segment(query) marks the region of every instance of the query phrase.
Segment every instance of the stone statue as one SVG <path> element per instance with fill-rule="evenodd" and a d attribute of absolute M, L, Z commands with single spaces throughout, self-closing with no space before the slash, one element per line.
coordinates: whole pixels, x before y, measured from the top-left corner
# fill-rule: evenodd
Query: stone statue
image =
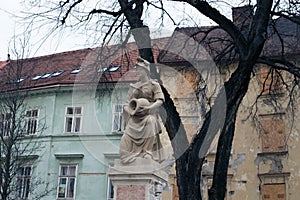
<path fill-rule="evenodd" d="M 130 88 L 128 93 L 127 100 L 124 106 L 124 112 L 126 124 L 125 130 L 120 143 L 120 155 L 121 163 L 125 164 L 133 162 L 138 157 L 155 160 L 160 163 L 164 160 L 163 151 L 159 135 L 162 131 L 161 122 L 160 118 L 157 112 L 159 107 L 163 104 L 164 98 L 161 88 L 157 81 L 150 79 L 150 63 L 147 61 L 139 57 L 137 60 L 136 68 L 139 81 L 133 84 L 130 84 Z"/>

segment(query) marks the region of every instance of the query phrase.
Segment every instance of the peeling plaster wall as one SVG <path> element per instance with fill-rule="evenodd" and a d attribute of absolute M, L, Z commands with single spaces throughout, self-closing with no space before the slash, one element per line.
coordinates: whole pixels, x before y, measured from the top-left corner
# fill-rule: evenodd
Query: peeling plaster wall
<path fill-rule="evenodd" d="M 250 111 L 249 107 L 252 105 L 255 99 L 258 89 L 257 81 L 253 78 L 247 95 L 244 99 L 237 118 L 236 130 L 232 152 L 231 165 L 231 169 L 233 172 L 233 177 L 228 183 L 228 188 L 227 199 L 232 199 L 236 200 L 245 199 L 262 199 L 261 192 L 262 184 L 269 184 L 286 183 L 286 200 L 298 200 L 300 195 L 300 159 L 299 152 L 300 154 L 299 131 L 300 127 L 299 120 L 299 109 L 298 102 L 295 112 L 294 121 L 292 121 L 291 114 L 284 109 L 287 105 L 286 99 L 283 94 L 278 102 L 282 109 L 274 109 L 271 103 L 266 97 L 258 101 L 258 109 L 256 115 L 258 118 L 262 115 L 269 115 L 279 113 L 284 120 L 285 124 L 286 144 L 286 151 L 274 153 L 262 153 L 262 141 L 259 127 L 255 118 L 249 117 Z"/>
<path fill-rule="evenodd" d="M 256 156 L 257 151 L 259 142 L 256 136 L 255 130 L 252 126 L 252 124 L 241 120 L 238 115 L 236 127 L 236 132 L 233 145 L 231 163 L 231 168 L 233 172 L 233 176 L 230 182 L 228 182 L 228 187 L 231 191 L 231 196 L 228 192 L 228 199 L 237 199 L 235 200 L 244 199 L 248 199 L 250 200 L 255 199 L 259 199 L 258 186 L 257 169 L 253 162 Z"/>
<path fill-rule="evenodd" d="M 227 200 L 247 200 L 262 199 L 262 185 L 273 183 L 286 183 L 286 200 L 298 200 L 300 195 L 300 149 L 299 136 L 300 130 L 298 104 L 296 109 L 293 127 L 291 125 L 292 122 L 290 113 L 286 113 L 283 109 L 274 109 L 271 102 L 266 97 L 260 99 L 257 103 L 257 111 L 255 105 L 251 114 L 255 113 L 254 118 L 250 114 L 250 107 L 253 105 L 260 90 L 256 76 L 252 78 L 248 92 L 243 101 L 238 112 L 236 123 L 236 129 L 230 162 L 230 167 L 228 171 Z M 195 103 L 192 91 L 196 84 L 190 81 L 195 77 L 187 75 L 192 71 L 181 71 L 179 74 L 176 70 L 169 68 L 165 68 L 161 71 L 162 79 L 170 93 L 182 118 L 189 140 L 193 136 L 201 123 L 201 117 L 199 120 L 200 110 L 195 109 L 199 104 Z M 287 148 L 285 152 L 275 153 L 262 153 L 262 140 L 258 121 L 261 116 L 267 115 L 271 115 L 278 112 L 278 116 L 284 119 Z M 206 161 L 203 167 L 203 177 L 201 185 L 201 189 L 204 197 L 203 199 L 207 199 L 207 190 L 211 185 L 214 165 L 215 153 L 217 142 L 214 142 L 207 156 Z M 287 106 L 286 98 L 281 98 L 280 106 L 284 108 Z M 230 71 L 221 75 L 225 80 L 230 76 Z"/>
<path fill-rule="evenodd" d="M 161 78 L 164 84 L 171 96 L 180 115 L 188 137 L 188 140 L 191 141 L 191 139 L 198 129 L 201 122 L 201 117 L 200 110 L 201 106 L 198 101 L 195 92 L 194 93 L 195 83 L 193 83 L 197 80 L 197 76 L 195 76 L 195 73 L 191 73 L 191 71 L 182 71 L 179 69 L 175 70 L 175 68 L 168 67 L 164 66 L 160 71 Z"/>

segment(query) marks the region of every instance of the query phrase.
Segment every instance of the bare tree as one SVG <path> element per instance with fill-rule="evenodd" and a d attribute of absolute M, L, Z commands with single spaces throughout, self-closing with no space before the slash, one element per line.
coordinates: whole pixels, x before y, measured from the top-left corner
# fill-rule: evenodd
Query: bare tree
<path fill-rule="evenodd" d="M 134 0 L 134 1 L 121 0 L 117 2 L 113 2 L 104 4 L 97 4 L 89 10 L 89 9 L 86 10 L 79 6 L 82 4 L 84 8 L 89 8 L 92 6 L 84 6 L 90 3 L 79 0 L 77 1 L 67 1 L 54 4 L 51 9 L 44 5 L 46 9 L 42 12 L 28 14 L 30 19 L 54 19 L 53 29 L 55 30 L 60 27 L 69 28 L 70 26 L 78 28 L 83 26 L 86 30 L 90 26 L 92 26 L 95 32 L 100 31 L 105 34 L 98 37 L 104 39 L 100 46 L 108 45 L 116 36 L 122 44 L 126 44 L 129 38 L 132 34 L 136 42 L 140 55 L 144 58 L 150 61 L 150 63 L 154 63 L 153 53 L 151 47 L 151 40 L 149 27 L 143 23 L 141 18 L 144 11 L 144 4 L 146 3 L 162 10 L 162 16 L 165 14 L 169 16 L 169 13 L 164 8 L 162 2 L 157 2 L 161 5 L 157 6 L 155 2 Z M 162 87 L 165 97 L 164 107 L 167 112 L 165 126 L 171 140 L 177 165 L 176 163 L 177 172 L 182 172 L 183 170 L 185 159 L 182 154 L 187 148 L 189 146 L 187 137 L 180 118 L 173 101 L 165 87 L 162 84 Z M 104 54 L 109 52 L 100 50 L 99 57 L 97 60 L 105 61 L 109 63 L 110 57 L 115 52 L 111 52 L 108 56 Z M 151 71 L 152 78 L 160 79 L 159 78 L 154 64 L 152 64 Z M 177 174 L 177 179 L 179 180 L 184 179 L 186 182 L 186 174 Z M 43 2 L 35 2 L 39 5 L 43 6 Z M 98 24 L 96 28 L 94 22 Z"/>
<path fill-rule="evenodd" d="M 30 196 L 33 199 L 39 199 L 48 194 L 49 190 L 47 187 L 40 192 L 40 187 L 43 182 L 38 176 L 33 174 L 33 167 L 39 160 L 39 156 L 42 155 L 43 145 L 39 140 L 37 133 L 41 134 L 46 129 L 42 120 L 38 122 L 37 118 L 38 110 L 27 105 L 28 89 L 30 82 L 25 75 L 30 73 L 30 68 L 24 70 L 22 59 L 11 60 L 10 55 L 8 55 L 8 60 L 1 63 L 1 75 L 0 92 L 1 94 L 0 101 L 0 177 L 1 187 L 0 192 L 0 196 L 2 200 L 17 199 L 26 199 Z M 20 54 L 13 54 L 17 56 L 21 56 L 25 53 L 17 51 Z"/>
<path fill-rule="evenodd" d="M 220 135 L 217 150 L 212 187 L 209 193 L 209 199 L 224 199 L 226 194 L 227 172 L 232 144 L 235 132 L 236 116 L 241 103 L 249 88 L 249 84 L 257 64 L 264 64 L 272 67 L 270 73 L 275 70 L 285 71 L 294 77 L 293 85 L 290 90 L 292 96 L 299 82 L 299 67 L 289 60 L 286 55 L 299 46 L 287 48 L 287 43 L 291 43 L 284 30 L 279 30 L 275 22 L 276 18 L 280 17 L 296 24 L 300 24 L 299 15 L 299 3 L 295 1 L 274 1 L 270 0 L 244 1 L 238 2 L 246 5 L 251 5 L 251 14 L 240 20 L 238 24 L 226 17 L 226 13 L 222 13 L 218 8 L 224 5 L 223 1 L 218 2 L 214 1 L 173 0 L 185 2 L 216 23 L 217 26 L 205 31 L 201 30 L 202 37 L 197 40 L 209 49 L 219 67 L 223 69 L 232 65 L 236 65 L 230 77 L 225 83 L 211 108 L 207 112 L 202 126 L 189 145 L 180 118 L 172 100 L 165 89 L 164 91 L 166 98 L 165 106 L 167 113 L 166 127 L 175 152 L 177 182 L 179 189 L 180 200 L 201 199 L 200 184 L 201 172 L 205 156 L 199 156 L 200 151 L 206 151 L 208 141 L 206 137 L 210 131 L 215 132 L 220 131 Z M 75 1 L 62 1 L 44 12 L 33 16 L 47 17 L 55 11 L 58 15 L 52 15 L 57 22 L 55 28 L 72 24 L 77 25 L 97 24 L 105 34 L 104 39 L 109 42 L 119 30 L 126 30 L 131 31 L 140 50 L 140 55 L 153 63 L 153 53 L 151 53 L 149 28 L 144 24 L 141 18 L 145 4 L 152 5 L 158 5 L 153 1 L 134 1 L 120 0 L 109 5 L 100 3 L 85 13 L 79 5 L 84 1 L 79 0 Z M 275 50 L 280 54 L 264 54 L 264 49 L 268 48 L 274 42 L 280 46 Z M 222 37 L 216 35 L 212 37 L 211 35 L 216 28 L 222 30 Z M 226 115 L 212 115 L 211 110 L 218 110 Z M 215 49 L 214 43 L 220 43 L 222 40 L 223 47 Z M 216 122 L 212 131 L 208 129 L 212 121 Z M 164 14 L 169 15 L 162 6 L 157 6 Z M 120 40 L 125 43 L 128 38 L 128 33 Z M 223 121 L 218 117 L 225 117 L 225 123 L 217 123 Z M 226 110 L 221 110 L 223 106 L 225 100 Z M 157 77 L 154 69 L 151 76 Z M 140 32 L 133 32 L 138 28 L 142 28 Z M 269 89 L 272 89 L 272 84 L 269 84 Z M 157 1 L 162 5 L 164 1 Z M 227 99 L 222 98 L 226 94 Z M 176 133 L 181 137 L 175 137 Z M 178 142 L 175 138 L 181 138 Z M 237 3 L 232 6 L 241 5 Z M 197 32 L 195 36 L 201 33 Z"/>
<path fill-rule="evenodd" d="M 254 13 L 249 20 L 245 18 L 237 25 L 223 15 L 208 1 L 185 1 L 197 9 L 197 10 L 213 20 L 227 33 L 234 46 L 234 50 L 237 54 L 236 59 L 237 67 L 229 79 L 224 85 L 224 89 L 227 97 L 226 102 L 227 106 L 225 123 L 216 129 L 222 130 L 218 144 L 214 170 L 213 184 L 209 194 L 210 199 L 224 199 L 226 191 L 226 177 L 232 144 L 235 131 L 235 123 L 237 112 L 243 98 L 248 90 L 250 80 L 255 64 L 260 63 L 260 61 L 267 57 L 276 56 L 273 54 L 263 57 L 263 50 L 267 45 L 266 41 L 270 33 L 270 22 L 273 18 L 276 10 L 280 10 L 282 6 L 289 4 L 296 6 L 296 2 L 264 1 L 258 1 L 250 11 Z M 201 170 L 203 159 L 196 156 L 205 140 L 203 140 L 207 133 L 207 124 L 211 120 L 218 121 L 218 119 L 211 119 L 209 112 L 201 129 L 192 142 L 196 145 L 191 145 L 189 149 L 189 157 L 194 157 L 195 166 L 187 169 L 187 174 L 191 174 L 190 169 L 197 169 L 199 174 Z M 186 195 L 187 199 L 198 199 L 201 195 L 199 189 L 193 186 L 199 183 L 198 180 L 193 181 L 192 177 L 196 176 L 197 174 L 193 174 L 187 183 L 188 188 L 182 188 L 181 193 L 188 191 Z M 287 62 L 283 68 L 288 71 L 294 70 L 293 74 L 297 80 L 300 76 L 296 71 L 300 70 L 297 66 Z M 269 63 L 272 67 L 276 67 L 276 62 L 281 63 L 287 60 L 285 57 L 286 52 L 282 47 L 280 58 L 278 61 L 273 60 L 273 64 Z M 223 99 L 219 95 L 215 101 L 214 106 L 218 107 L 218 105 L 222 103 Z M 278 42 L 284 47 L 287 38 L 283 38 L 283 32 L 279 37 L 283 40 Z M 295 21 L 292 17 L 297 11 L 284 16 L 288 19 Z M 278 28 L 275 26 L 275 33 Z M 187 164 L 192 166 L 192 162 Z M 184 182 L 182 185 L 185 186 Z"/>

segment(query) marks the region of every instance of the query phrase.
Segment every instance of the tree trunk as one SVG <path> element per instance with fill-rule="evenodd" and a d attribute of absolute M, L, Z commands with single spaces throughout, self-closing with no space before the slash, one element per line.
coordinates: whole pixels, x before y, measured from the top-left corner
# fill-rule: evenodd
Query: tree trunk
<path fill-rule="evenodd" d="M 225 89 L 227 97 L 227 106 L 225 122 L 220 135 L 218 142 L 217 152 L 215 162 L 213 180 L 213 184 L 209 192 L 209 200 L 222 200 L 226 197 L 227 174 L 232 146 L 235 130 L 235 126 L 238 109 L 248 89 L 249 84 L 252 70 L 254 65 L 250 62 L 241 62 L 237 70 L 233 74 L 229 81 L 225 83 Z"/>
<path fill-rule="evenodd" d="M 175 105 L 168 92 L 163 86 L 161 81 L 157 73 L 155 66 L 151 64 L 150 72 L 152 78 L 158 79 L 163 91 L 165 97 L 165 101 L 163 105 L 164 109 L 166 112 L 164 117 L 166 118 L 165 126 L 172 144 L 175 160 L 176 158 L 176 173 L 177 183 L 179 190 L 179 196 L 187 196 L 186 192 L 188 191 L 187 188 L 186 162 L 187 155 L 185 152 L 189 145 L 185 130 L 181 121 L 179 114 L 176 109 Z M 126 2 L 123 0 L 119 0 L 121 7 L 124 11 L 125 16 L 129 23 L 131 28 L 131 32 L 133 35 L 136 43 L 138 47 L 139 51 L 141 57 L 147 60 L 151 63 L 154 63 L 154 59 L 152 50 L 151 45 L 151 39 L 150 34 L 149 27 L 144 25 L 142 20 L 140 19 L 142 14 L 144 1 L 138 1 L 136 6 L 134 9 L 128 8 Z"/>

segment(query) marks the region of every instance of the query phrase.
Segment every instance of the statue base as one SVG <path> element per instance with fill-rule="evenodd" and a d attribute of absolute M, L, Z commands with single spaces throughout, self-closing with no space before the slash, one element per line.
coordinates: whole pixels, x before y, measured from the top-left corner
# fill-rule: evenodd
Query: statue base
<path fill-rule="evenodd" d="M 168 174 L 165 170 L 165 167 L 159 163 L 150 159 L 138 158 L 135 161 L 129 164 L 122 164 L 119 159 L 115 160 L 114 166 L 109 168 L 109 177 L 114 187 L 114 200 L 128 200 L 126 199 L 135 200 L 161 200 L 162 190 L 163 192 L 163 187 L 167 185 L 168 178 Z"/>

